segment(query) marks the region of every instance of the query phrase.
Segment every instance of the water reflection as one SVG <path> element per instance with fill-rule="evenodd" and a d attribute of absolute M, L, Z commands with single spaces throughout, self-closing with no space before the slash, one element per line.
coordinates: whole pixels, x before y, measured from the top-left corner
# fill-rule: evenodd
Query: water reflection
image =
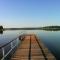
<path fill-rule="evenodd" d="M 3 31 L 0 31 L 0 34 L 3 34 Z"/>
<path fill-rule="evenodd" d="M 0 34 L 0 46 L 5 44 L 15 38 L 21 34 L 21 32 L 25 33 L 29 33 L 27 34 L 31 33 L 36 34 L 42 41 L 49 49 L 49 51 L 50 49 L 52 53 L 56 56 L 57 60 L 60 60 L 60 31 L 56 31 L 46 30 L 7 30 L 3 32 Z"/>
<path fill-rule="evenodd" d="M 52 31 L 54 32 L 50 31 L 39 31 L 41 32 L 37 32 L 39 33 L 37 34 L 42 41 L 48 48 L 52 53 L 56 56 L 57 60 L 60 60 L 60 31 Z"/>

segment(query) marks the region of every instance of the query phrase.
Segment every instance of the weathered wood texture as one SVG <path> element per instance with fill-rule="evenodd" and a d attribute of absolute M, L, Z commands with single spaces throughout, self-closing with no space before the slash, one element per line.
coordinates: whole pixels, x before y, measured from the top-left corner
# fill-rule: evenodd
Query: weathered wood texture
<path fill-rule="evenodd" d="M 14 54 L 11 58 L 11 60 L 56 60 L 56 59 L 53 55 L 48 49 L 48 48 L 45 47 L 41 41 L 40 43 L 40 41 L 35 35 L 31 34 L 29 35 L 25 35 L 25 38 L 23 39 L 21 44 L 18 48 Z"/>

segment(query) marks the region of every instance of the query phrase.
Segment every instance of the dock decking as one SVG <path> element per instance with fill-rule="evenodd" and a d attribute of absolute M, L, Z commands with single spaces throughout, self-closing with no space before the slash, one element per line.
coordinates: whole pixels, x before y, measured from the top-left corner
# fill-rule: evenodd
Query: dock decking
<path fill-rule="evenodd" d="M 29 34 L 25 35 L 25 36 L 20 45 L 14 54 L 11 58 L 11 60 L 56 60 L 56 59 L 53 55 L 48 49 L 48 48 L 45 47 L 41 41 L 40 43 L 40 40 L 35 36 L 37 35 L 31 34 L 27 35 Z"/>

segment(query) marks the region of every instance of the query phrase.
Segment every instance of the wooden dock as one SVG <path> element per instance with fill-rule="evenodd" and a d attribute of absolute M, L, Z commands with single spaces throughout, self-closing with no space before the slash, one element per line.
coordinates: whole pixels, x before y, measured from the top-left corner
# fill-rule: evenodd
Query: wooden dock
<path fill-rule="evenodd" d="M 42 42 L 35 36 L 37 35 L 31 34 L 27 35 L 29 34 L 25 35 L 25 36 L 20 45 L 14 54 L 11 58 L 11 60 L 56 60 L 56 59 L 52 53 L 47 49 L 49 48 L 46 48 Z"/>

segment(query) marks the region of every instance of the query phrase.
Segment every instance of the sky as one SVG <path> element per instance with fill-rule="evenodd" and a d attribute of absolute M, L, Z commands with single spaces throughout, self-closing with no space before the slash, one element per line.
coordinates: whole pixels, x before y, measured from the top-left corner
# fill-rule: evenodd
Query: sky
<path fill-rule="evenodd" d="M 0 25 L 1 25 L 6 28 L 17 27 L 17 28 L 20 27 L 38 27 L 45 26 L 56 25 L 60 25 L 60 0 L 0 0 Z"/>

